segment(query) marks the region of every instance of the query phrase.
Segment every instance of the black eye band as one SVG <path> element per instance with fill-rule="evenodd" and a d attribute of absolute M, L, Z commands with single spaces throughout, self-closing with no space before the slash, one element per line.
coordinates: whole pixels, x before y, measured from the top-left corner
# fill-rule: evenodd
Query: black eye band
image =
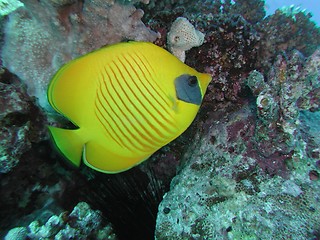
<path fill-rule="evenodd" d="M 194 104 L 199 105 L 201 104 L 202 98 L 201 92 L 197 77 L 186 74 L 183 74 L 175 79 L 175 83 L 174 81 L 176 92 L 177 98 L 182 101 Z"/>

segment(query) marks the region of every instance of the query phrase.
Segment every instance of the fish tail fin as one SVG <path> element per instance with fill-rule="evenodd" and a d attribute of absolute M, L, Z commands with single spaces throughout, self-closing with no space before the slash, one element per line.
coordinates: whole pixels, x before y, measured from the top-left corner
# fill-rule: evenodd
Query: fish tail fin
<path fill-rule="evenodd" d="M 56 146 L 63 155 L 74 165 L 78 167 L 79 167 L 81 162 L 83 149 L 85 143 L 79 133 L 80 129 L 71 130 L 67 129 L 63 129 L 49 126 L 49 130 L 54 141 Z"/>

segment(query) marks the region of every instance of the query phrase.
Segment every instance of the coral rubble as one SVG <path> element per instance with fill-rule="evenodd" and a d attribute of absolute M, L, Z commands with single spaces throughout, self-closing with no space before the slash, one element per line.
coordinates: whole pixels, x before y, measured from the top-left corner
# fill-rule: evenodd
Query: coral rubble
<path fill-rule="evenodd" d="M 76 205 L 71 213 L 63 212 L 58 216 L 56 215 L 51 216 L 46 222 L 41 224 L 38 220 L 31 222 L 28 227 L 18 227 L 11 229 L 5 237 L 5 240 L 42 239 L 54 239 L 58 240 L 67 239 L 89 239 L 87 238 L 96 239 L 117 239 L 114 233 L 110 224 L 104 225 L 100 212 L 96 210 L 92 210 L 88 204 L 84 202 L 81 202 Z"/>

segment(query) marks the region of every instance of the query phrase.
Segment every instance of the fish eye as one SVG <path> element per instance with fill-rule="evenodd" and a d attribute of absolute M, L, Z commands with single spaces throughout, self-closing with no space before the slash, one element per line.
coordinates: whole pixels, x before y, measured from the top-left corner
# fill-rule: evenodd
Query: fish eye
<path fill-rule="evenodd" d="M 188 79 L 188 85 L 191 87 L 197 86 L 196 85 L 198 81 L 197 82 L 197 77 L 195 76 L 190 76 Z"/>

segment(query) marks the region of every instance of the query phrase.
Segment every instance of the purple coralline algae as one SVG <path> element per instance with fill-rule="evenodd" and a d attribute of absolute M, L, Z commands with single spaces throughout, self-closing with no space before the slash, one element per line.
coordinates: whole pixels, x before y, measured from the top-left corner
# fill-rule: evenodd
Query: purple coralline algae
<path fill-rule="evenodd" d="M 240 15 L 233 15 L 226 19 L 224 15 L 219 15 L 209 20 L 210 24 L 207 28 L 205 42 L 199 49 L 194 49 L 189 52 L 196 56 L 193 58 L 187 58 L 186 64 L 194 65 L 197 68 L 210 72 L 213 78 L 211 85 L 209 87 L 209 93 L 208 97 L 213 100 L 222 101 L 226 100 L 231 101 L 237 101 L 242 89 L 243 81 L 249 71 L 253 70 L 257 57 L 257 44 L 260 38 L 259 35 L 253 27 Z"/>
<path fill-rule="evenodd" d="M 140 41 L 154 41 L 159 35 L 146 27 L 141 20 L 143 15 L 143 11 L 129 4 L 124 5 L 111 1 L 104 1 L 100 0 L 96 1 L 32 1 L 22 1 L 25 5 L 9 15 L 5 27 L 4 45 L 1 54 L 3 65 L 13 73 L 17 75 L 27 86 L 29 95 L 37 97 L 41 107 L 49 108 L 46 97 L 46 92 L 47 86 L 52 76 L 61 65 L 72 59 L 108 44 L 119 42 L 125 39 Z"/>
<path fill-rule="evenodd" d="M 205 34 L 204 44 L 197 48 L 191 49 L 186 56 L 186 63 L 200 71 L 210 72 L 213 76 L 213 80 L 207 93 L 209 98 L 219 101 L 239 101 L 246 87 L 245 79 L 252 70 L 258 70 L 263 74 L 267 74 L 271 67 L 277 56 L 283 52 L 295 49 L 301 52 L 304 56 L 308 57 L 316 50 L 320 43 L 320 31 L 310 19 L 310 14 L 306 14 L 302 12 L 295 13 L 291 16 L 279 11 L 275 14 L 265 18 L 264 1 L 255 0 L 245 1 L 243 0 L 233 1 L 200 1 L 196 2 L 185 0 L 172 3 L 169 1 L 164 1 L 158 4 L 152 1 L 145 8 L 145 13 L 150 19 L 146 18 L 146 22 L 154 29 L 162 33 L 162 38 L 166 35 L 172 22 L 178 17 L 185 17 L 200 31 Z M 158 43 L 166 48 L 165 41 L 160 39 Z"/>

